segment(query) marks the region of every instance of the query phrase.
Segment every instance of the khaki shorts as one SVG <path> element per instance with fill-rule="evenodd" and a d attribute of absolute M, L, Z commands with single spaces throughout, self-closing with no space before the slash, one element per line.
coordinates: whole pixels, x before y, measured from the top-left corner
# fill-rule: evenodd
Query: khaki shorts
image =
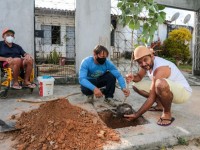
<path fill-rule="evenodd" d="M 185 102 L 190 98 L 191 94 L 191 93 L 184 88 L 181 84 L 170 81 L 172 80 L 165 79 L 169 85 L 170 89 L 170 90 L 173 94 L 173 98 L 172 102 L 178 104 L 184 103 Z M 135 83 L 133 83 L 133 87 L 134 85 L 137 89 L 145 91 L 149 93 L 150 91 L 151 81 L 147 80 L 142 80 L 142 81 Z"/>

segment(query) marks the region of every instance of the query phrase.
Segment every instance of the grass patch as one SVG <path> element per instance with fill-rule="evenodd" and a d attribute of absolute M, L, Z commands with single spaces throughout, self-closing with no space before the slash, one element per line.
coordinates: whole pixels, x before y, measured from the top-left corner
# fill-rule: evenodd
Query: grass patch
<path fill-rule="evenodd" d="M 184 145 L 188 146 L 189 144 L 189 142 L 184 138 L 180 137 L 176 138 L 178 139 L 178 144 L 180 145 Z"/>
<path fill-rule="evenodd" d="M 179 65 L 178 68 L 183 71 L 188 72 L 192 72 L 192 65 Z"/>

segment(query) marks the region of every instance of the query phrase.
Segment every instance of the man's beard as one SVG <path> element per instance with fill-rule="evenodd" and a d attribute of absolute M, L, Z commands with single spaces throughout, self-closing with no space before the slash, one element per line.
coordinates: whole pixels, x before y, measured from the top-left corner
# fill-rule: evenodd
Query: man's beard
<path fill-rule="evenodd" d="M 142 67 L 144 70 L 152 70 L 153 68 L 153 63 L 150 65 L 146 65 Z"/>

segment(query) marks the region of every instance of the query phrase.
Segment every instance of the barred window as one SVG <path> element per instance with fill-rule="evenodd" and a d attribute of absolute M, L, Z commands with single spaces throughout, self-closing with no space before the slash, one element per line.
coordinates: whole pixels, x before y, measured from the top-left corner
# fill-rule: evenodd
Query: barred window
<path fill-rule="evenodd" d="M 60 31 L 60 26 L 54 26 L 46 25 L 42 25 L 41 28 L 44 32 L 43 44 L 44 45 L 60 44 L 61 44 Z"/>

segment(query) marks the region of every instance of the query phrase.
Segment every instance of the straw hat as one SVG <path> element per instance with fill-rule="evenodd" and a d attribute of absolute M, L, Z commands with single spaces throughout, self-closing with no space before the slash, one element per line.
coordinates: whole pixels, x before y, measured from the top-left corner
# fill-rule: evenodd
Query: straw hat
<path fill-rule="evenodd" d="M 152 51 L 146 47 L 144 46 L 138 46 L 134 51 L 134 60 L 137 60 L 145 56 L 153 54 L 152 53 Z"/>

